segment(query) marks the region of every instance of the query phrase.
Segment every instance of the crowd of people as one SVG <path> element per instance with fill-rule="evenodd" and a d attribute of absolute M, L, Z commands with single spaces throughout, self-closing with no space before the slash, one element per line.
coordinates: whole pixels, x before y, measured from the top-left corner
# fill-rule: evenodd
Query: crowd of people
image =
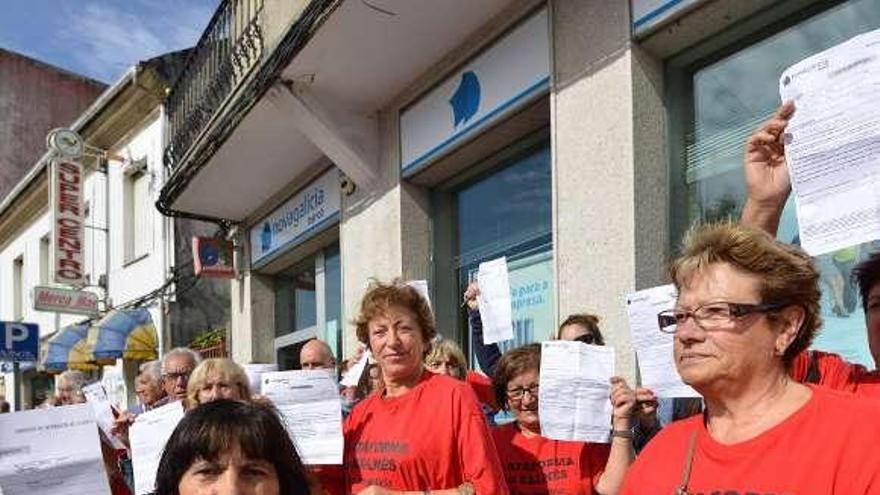
<path fill-rule="evenodd" d="M 472 283 L 464 293 L 475 356 L 484 374 L 469 370 L 462 350 L 452 341 L 440 339 L 430 305 L 413 287 L 399 281 L 373 283 L 364 295 L 353 326 L 362 347 L 352 358 L 338 364 L 328 344 L 312 339 L 301 348 L 301 369 L 347 373 L 368 349 L 372 357 L 356 386 L 341 386 L 344 446 L 342 465 L 305 466 L 271 401 L 251 390 L 245 369 L 228 359 L 205 359 L 187 348 L 170 349 L 159 361 L 144 363 L 135 382 L 139 408 L 118 413 L 112 432 L 125 444 L 130 426 L 139 413 L 179 400 L 187 411 L 168 441 L 158 467 L 156 495 L 229 494 L 351 494 L 368 495 L 419 494 L 709 494 L 880 494 L 880 451 L 874 447 L 880 425 L 871 419 L 880 413 L 880 374 L 832 354 L 808 349 L 822 325 L 820 275 L 812 259 L 798 247 L 773 238 L 791 187 L 784 161 L 783 132 L 795 108 L 787 103 L 749 138 L 744 152 L 748 197 L 740 220 L 694 226 L 683 241 L 680 254 L 669 266 L 669 277 L 678 292 L 675 308 L 657 315 L 657 331 L 673 334 L 675 366 L 683 381 L 699 392 L 703 399 L 659 400 L 649 388 L 632 387 L 620 376 L 609 382 L 609 443 L 565 441 L 542 437 L 540 410 L 541 345 L 532 343 L 502 353 L 498 346 L 483 344 L 477 285 Z M 868 324 L 868 341 L 874 361 L 880 364 L 880 252 L 853 268 Z M 577 314 L 566 318 L 554 337 L 599 346 L 606 345 L 596 314 Z M 126 494 L 132 485 L 130 462 L 124 452 L 110 452 L 106 461 L 115 493 Z M 54 400 L 59 405 L 82 402 L 83 374 L 64 372 Z M 657 417 L 659 408 L 673 408 L 676 421 L 664 425 Z M 513 422 L 497 425 L 493 420 L 499 410 L 507 411 Z"/>

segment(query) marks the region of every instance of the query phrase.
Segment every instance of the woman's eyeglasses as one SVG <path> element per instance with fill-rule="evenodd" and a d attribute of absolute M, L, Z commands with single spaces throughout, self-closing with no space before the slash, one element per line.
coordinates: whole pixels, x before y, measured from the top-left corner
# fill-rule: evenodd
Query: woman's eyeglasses
<path fill-rule="evenodd" d="M 539 384 L 533 384 L 527 387 L 519 387 L 507 390 L 506 392 L 508 399 L 513 400 L 522 400 L 524 397 L 527 391 L 531 397 L 536 398 L 539 390 Z"/>
<path fill-rule="evenodd" d="M 753 314 L 771 312 L 787 306 L 787 304 L 774 303 L 770 304 L 749 304 L 718 301 L 704 304 L 692 310 L 677 309 L 660 312 L 657 317 L 660 331 L 666 333 L 675 333 L 677 325 L 684 324 L 688 318 L 693 318 L 696 325 L 704 330 L 713 330 L 726 328 L 737 319 Z"/>

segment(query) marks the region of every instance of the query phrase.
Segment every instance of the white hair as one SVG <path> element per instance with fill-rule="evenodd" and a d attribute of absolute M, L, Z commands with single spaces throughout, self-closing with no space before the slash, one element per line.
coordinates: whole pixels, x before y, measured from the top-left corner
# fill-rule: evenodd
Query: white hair
<path fill-rule="evenodd" d="M 148 377 L 155 382 L 159 382 L 161 379 L 161 364 L 160 360 L 153 360 L 146 362 L 142 363 L 139 367 L 139 374 L 144 375 Z"/>
<path fill-rule="evenodd" d="M 166 372 L 166 366 L 169 359 L 176 356 L 184 356 L 191 359 L 194 368 L 201 362 L 201 357 L 198 353 L 191 349 L 186 347 L 177 347 L 168 351 L 162 358 L 162 372 Z"/>

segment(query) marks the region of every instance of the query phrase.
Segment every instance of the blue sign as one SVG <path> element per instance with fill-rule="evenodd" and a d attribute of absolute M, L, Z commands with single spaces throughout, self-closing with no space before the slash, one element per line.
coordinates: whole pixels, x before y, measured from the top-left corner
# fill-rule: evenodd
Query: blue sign
<path fill-rule="evenodd" d="M 0 322 L 0 361 L 25 362 L 34 362 L 38 360 L 39 346 L 39 327 L 35 324 L 16 322 Z"/>

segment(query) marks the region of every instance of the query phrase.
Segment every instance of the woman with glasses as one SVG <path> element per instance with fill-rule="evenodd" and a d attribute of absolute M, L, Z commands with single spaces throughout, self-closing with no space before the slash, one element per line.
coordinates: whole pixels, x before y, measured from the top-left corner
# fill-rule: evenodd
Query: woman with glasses
<path fill-rule="evenodd" d="M 681 256 L 671 265 L 670 276 L 678 291 L 676 308 L 658 315 L 660 330 L 674 334 L 674 359 L 681 378 L 705 398 L 704 414 L 669 425 L 654 438 L 630 469 L 623 490 L 623 494 L 702 493 L 880 494 L 880 450 L 875 447 L 880 434 L 880 423 L 874 420 L 880 413 L 880 405 L 793 380 L 787 371 L 795 356 L 808 347 L 820 325 L 818 275 L 808 256 L 798 248 L 777 242 L 764 232 L 736 224 L 724 223 L 697 227 L 687 235 Z"/>
<path fill-rule="evenodd" d="M 504 470 L 505 477 L 512 494 L 528 495 L 549 494 L 617 494 L 634 455 L 630 427 L 630 419 L 635 402 L 635 395 L 622 378 L 613 378 L 610 399 L 613 405 L 612 434 L 611 444 L 604 444 L 554 440 L 542 437 L 538 409 L 538 403 L 541 345 L 536 343 L 513 349 L 504 354 L 496 365 L 494 383 L 497 400 L 513 413 L 516 422 L 493 429 L 493 436 Z"/>

